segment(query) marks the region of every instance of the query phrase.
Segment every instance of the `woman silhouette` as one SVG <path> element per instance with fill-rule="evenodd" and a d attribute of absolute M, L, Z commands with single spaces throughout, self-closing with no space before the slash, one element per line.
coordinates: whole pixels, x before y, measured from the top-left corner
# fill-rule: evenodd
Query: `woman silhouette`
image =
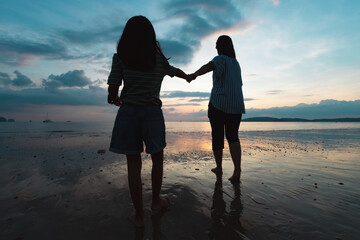
<path fill-rule="evenodd" d="M 159 93 L 164 76 L 167 75 L 171 77 L 176 76 L 186 79 L 188 76 L 181 70 L 170 65 L 167 59 L 163 54 L 156 38 L 154 29 L 150 21 L 145 16 L 137 16 L 130 18 L 127 22 L 117 46 L 117 52 L 113 57 L 112 69 L 108 78 L 108 103 L 120 106 L 118 111 L 113 130 L 110 147 L 110 151 L 122 154 L 126 154 L 127 159 L 129 188 L 135 211 L 130 214 L 129 218 L 137 226 L 144 226 L 144 213 L 142 191 L 141 169 L 142 165 L 141 156 L 144 141 L 147 153 L 151 154 L 153 164 L 152 169 L 152 198 L 151 209 L 154 210 L 165 208 L 169 205 L 169 199 L 165 197 L 160 197 L 160 193 L 163 175 L 163 149 L 166 147 L 164 118 L 161 108 L 162 103 L 159 97 Z M 118 93 L 119 87 L 123 83 L 124 87 L 119 98 Z"/>
<path fill-rule="evenodd" d="M 198 76 L 213 71 L 213 83 L 208 110 L 208 115 L 212 130 L 212 148 L 216 163 L 216 167 L 211 170 L 216 174 L 222 174 L 222 159 L 224 144 L 224 128 L 234 166 L 234 171 L 229 180 L 233 182 L 239 182 L 241 171 L 241 147 L 238 135 L 238 131 L 243 113 L 245 113 L 245 109 L 242 90 L 242 81 L 240 65 L 236 59 L 235 53 L 232 41 L 229 36 L 223 35 L 218 38 L 216 44 L 216 48 L 218 52 L 218 56 L 214 57 L 210 62 L 204 65 L 198 70 L 192 74 L 190 79 L 194 79 Z"/>

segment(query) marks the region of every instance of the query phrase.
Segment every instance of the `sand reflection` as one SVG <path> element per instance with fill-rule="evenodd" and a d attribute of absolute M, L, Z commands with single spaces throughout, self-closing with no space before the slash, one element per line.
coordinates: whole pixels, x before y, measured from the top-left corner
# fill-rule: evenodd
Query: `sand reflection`
<path fill-rule="evenodd" d="M 242 234 L 245 232 L 241 224 L 240 219 L 242 213 L 243 207 L 241 200 L 241 194 L 240 183 L 234 183 L 232 187 L 233 187 L 233 194 L 226 193 L 223 189 L 222 177 L 217 177 L 214 191 L 212 199 L 211 214 L 212 222 L 209 234 L 209 239 L 246 239 L 248 238 Z M 226 211 L 226 203 L 224 200 L 224 194 L 231 198 L 229 211 Z"/>
<path fill-rule="evenodd" d="M 212 149 L 211 137 L 210 133 L 181 133 L 177 134 L 171 133 L 167 135 L 167 147 L 165 150 L 166 152 L 175 153 L 183 152 L 202 151 L 211 151 Z"/>

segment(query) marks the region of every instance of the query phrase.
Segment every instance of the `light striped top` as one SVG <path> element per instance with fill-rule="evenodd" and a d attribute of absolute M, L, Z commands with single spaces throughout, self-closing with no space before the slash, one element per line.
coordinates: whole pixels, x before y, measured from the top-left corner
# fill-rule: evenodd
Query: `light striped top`
<path fill-rule="evenodd" d="M 148 72 L 142 71 L 132 70 L 126 67 L 118 55 L 114 53 L 113 59 L 111 72 L 110 72 L 107 83 L 113 85 L 122 85 L 123 81 L 124 86 L 121 92 L 120 98 L 124 104 L 139 105 L 157 105 L 161 106 L 162 103 L 159 97 L 162 82 L 165 75 L 172 77 L 176 74 L 177 68 L 172 66 L 167 63 L 163 56 L 156 54 L 156 62 L 155 66 L 153 70 Z"/>
<path fill-rule="evenodd" d="M 220 55 L 215 57 L 212 61 L 214 63 L 215 69 L 213 72 L 213 87 L 211 92 L 210 101 L 214 107 L 226 113 L 233 114 L 240 114 L 245 113 L 245 108 L 243 95 L 242 88 L 243 82 L 242 84 L 241 70 L 238 61 L 234 58 L 229 57 L 225 55 Z"/>

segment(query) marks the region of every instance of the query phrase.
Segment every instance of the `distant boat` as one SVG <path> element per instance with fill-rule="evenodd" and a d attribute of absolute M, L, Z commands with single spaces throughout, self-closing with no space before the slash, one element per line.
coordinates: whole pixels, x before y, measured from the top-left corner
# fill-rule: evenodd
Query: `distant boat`
<path fill-rule="evenodd" d="M 48 114 L 47 112 L 46 118 L 47 119 L 42 122 L 45 123 L 51 123 L 54 121 L 52 121 L 48 118 Z"/>

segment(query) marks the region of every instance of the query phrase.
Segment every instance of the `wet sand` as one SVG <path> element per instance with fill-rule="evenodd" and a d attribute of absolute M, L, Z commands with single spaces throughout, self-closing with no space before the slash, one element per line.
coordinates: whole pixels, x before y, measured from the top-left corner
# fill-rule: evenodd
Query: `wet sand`
<path fill-rule="evenodd" d="M 165 153 L 164 176 L 162 193 L 170 197 L 171 205 L 169 210 L 156 215 L 146 212 L 146 226 L 142 229 L 135 228 L 126 218 L 133 208 L 128 190 L 125 156 L 107 152 L 110 139 L 110 134 L 55 134 L 46 136 L 0 137 L 0 239 L 247 239 L 355 239 L 359 238 L 360 200 L 360 129 L 345 130 L 318 130 L 245 132 L 240 134 L 243 153 L 241 183 L 233 185 L 227 180 L 233 169 L 228 149 L 224 150 L 224 176 L 218 180 L 210 170 L 214 165 L 211 149 L 210 133 L 168 133 Z M 148 209 L 151 197 L 150 156 L 143 153 L 143 188 L 145 205 Z M 103 155 L 97 151 L 102 149 L 107 150 Z"/>

